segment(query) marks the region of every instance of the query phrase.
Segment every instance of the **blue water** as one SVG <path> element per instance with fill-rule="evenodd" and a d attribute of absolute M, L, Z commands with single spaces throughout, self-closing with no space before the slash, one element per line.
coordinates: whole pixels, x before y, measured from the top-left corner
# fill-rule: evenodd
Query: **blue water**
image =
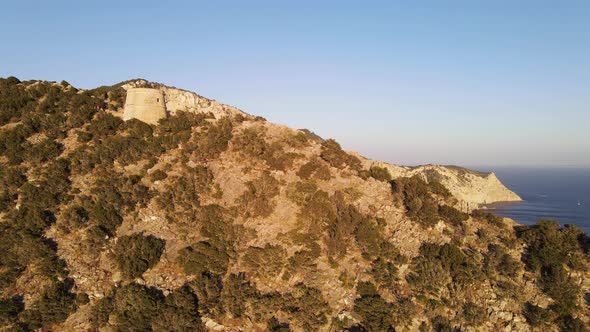
<path fill-rule="evenodd" d="M 563 224 L 574 224 L 590 235 L 590 169 L 536 169 L 514 168 L 491 168 L 505 185 L 519 195 L 525 201 L 518 203 L 499 204 L 490 208 L 490 211 L 498 215 L 511 218 L 522 224 L 532 224 L 541 219 L 546 218 L 555 220 Z"/>

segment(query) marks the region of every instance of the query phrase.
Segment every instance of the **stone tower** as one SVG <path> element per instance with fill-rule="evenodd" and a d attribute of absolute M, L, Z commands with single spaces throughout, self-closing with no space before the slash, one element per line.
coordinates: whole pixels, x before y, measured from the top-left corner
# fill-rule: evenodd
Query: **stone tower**
<path fill-rule="evenodd" d="M 160 119 L 167 117 L 167 113 L 164 93 L 161 90 L 152 88 L 129 88 L 127 91 L 127 95 L 124 108 L 123 119 L 128 120 L 135 118 L 149 124 L 157 124 Z"/>

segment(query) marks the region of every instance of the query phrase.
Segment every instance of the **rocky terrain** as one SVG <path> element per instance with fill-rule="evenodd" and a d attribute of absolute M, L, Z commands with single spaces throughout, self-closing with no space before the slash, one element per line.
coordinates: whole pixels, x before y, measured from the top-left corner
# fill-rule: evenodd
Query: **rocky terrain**
<path fill-rule="evenodd" d="M 588 237 L 576 228 L 546 221 L 527 228 L 477 209 L 481 204 L 520 199 L 493 176 L 452 166 L 401 167 L 371 160 L 343 151 L 338 143 L 309 132 L 278 125 L 192 93 L 139 79 L 92 90 L 79 90 L 66 82 L 22 81 L 9 77 L 0 82 L 0 251 L 0 330 L 89 331 L 549 331 L 583 331 L 588 325 L 589 272 Z M 122 121 L 127 88 L 148 87 L 164 91 L 168 116 L 153 126 L 134 119 Z"/>

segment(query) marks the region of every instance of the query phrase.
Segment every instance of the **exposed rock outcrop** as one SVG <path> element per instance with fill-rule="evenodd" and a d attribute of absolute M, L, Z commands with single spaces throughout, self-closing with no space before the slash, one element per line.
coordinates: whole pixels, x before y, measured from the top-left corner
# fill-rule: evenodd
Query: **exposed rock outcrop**
<path fill-rule="evenodd" d="M 486 173 L 455 166 L 433 165 L 426 165 L 415 167 L 410 167 L 394 165 L 378 161 L 363 159 L 367 168 L 374 165 L 387 168 L 391 174 L 393 178 L 402 177 L 410 177 L 415 175 L 419 175 L 427 181 L 439 181 L 459 200 L 459 204 L 463 204 L 466 210 L 477 208 L 483 205 L 499 202 L 509 202 L 522 200 L 518 195 L 501 183 L 494 173 Z"/>
<path fill-rule="evenodd" d="M 211 113 L 217 118 L 238 114 L 244 114 L 241 110 L 198 95 L 196 93 L 142 80 L 137 80 L 128 82 L 121 87 L 127 91 L 127 99 L 124 110 L 124 120 L 135 118 L 151 124 L 156 124 L 158 120 L 167 116 L 176 114 L 176 112 L 181 111 L 200 113 Z M 161 111 L 164 106 L 164 112 Z"/>

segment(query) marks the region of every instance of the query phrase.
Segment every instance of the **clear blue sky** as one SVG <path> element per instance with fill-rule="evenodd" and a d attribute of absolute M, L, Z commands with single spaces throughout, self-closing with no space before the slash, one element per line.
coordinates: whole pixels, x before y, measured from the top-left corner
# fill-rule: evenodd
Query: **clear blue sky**
<path fill-rule="evenodd" d="M 4 1 L 0 13 L 0 76 L 14 75 L 22 79 L 66 80 L 79 87 L 89 88 L 138 77 L 191 90 L 276 122 L 299 128 L 308 128 L 324 137 L 335 137 L 346 149 L 355 150 L 366 156 L 402 164 L 436 163 L 466 165 L 499 165 L 590 167 L 590 1 L 289 1 L 156 1 L 20 1 Z"/>

